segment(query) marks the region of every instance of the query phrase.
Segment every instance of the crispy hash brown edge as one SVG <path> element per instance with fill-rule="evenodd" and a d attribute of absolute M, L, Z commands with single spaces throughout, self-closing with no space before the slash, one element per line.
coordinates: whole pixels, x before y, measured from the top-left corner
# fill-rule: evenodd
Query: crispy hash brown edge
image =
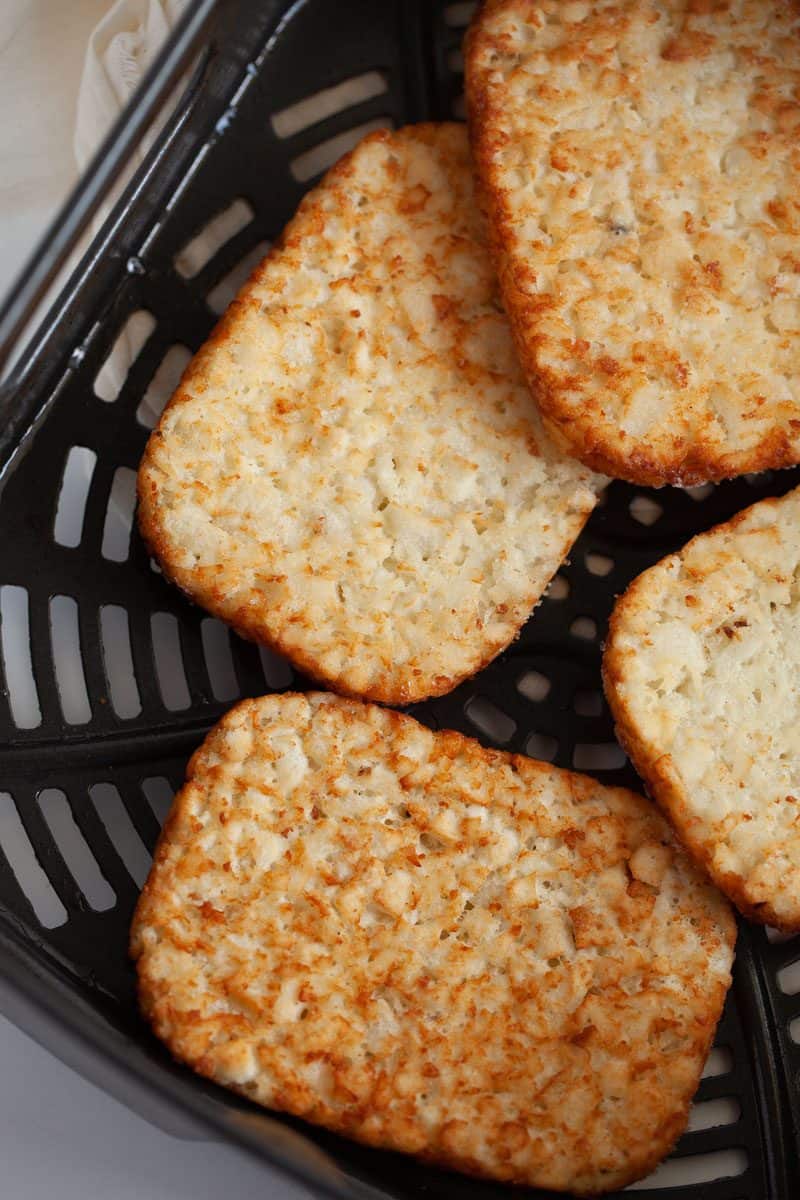
<path fill-rule="evenodd" d="M 447 694 L 464 681 L 482 670 L 514 642 L 547 590 L 534 588 L 515 604 L 520 616 L 505 641 L 487 643 L 461 673 L 408 677 L 396 682 L 389 672 L 365 688 L 351 688 L 344 676 L 325 673 L 315 655 L 288 643 L 279 631 L 268 631 L 247 605 L 242 605 L 233 617 L 226 603 L 218 599 L 214 587 L 207 588 L 193 579 L 193 572 L 174 565 L 170 541 L 159 514 L 157 487 L 151 474 L 151 466 L 167 412 L 193 398 L 193 389 L 202 392 L 206 378 L 206 366 L 235 330 L 240 315 L 248 309 L 257 280 L 306 222 L 306 202 L 319 189 L 349 177 L 354 156 L 365 144 L 391 141 L 401 137 L 431 139 L 454 122 L 423 122 L 397 130 L 377 130 L 363 139 L 353 150 L 341 158 L 307 196 L 270 249 L 184 371 L 179 384 L 149 438 L 137 472 L 137 524 L 146 549 L 158 563 L 165 578 L 203 608 L 229 625 L 238 635 L 283 656 L 312 680 L 343 696 L 381 703 L 404 705 Z M 583 515 L 575 514 L 573 539 L 565 554 L 577 540 L 595 505 Z"/>
<path fill-rule="evenodd" d="M 512 245 L 515 222 L 507 197 L 507 189 L 499 184 L 493 158 L 507 135 L 496 132 L 495 125 L 502 122 L 502 106 L 494 101 L 480 59 L 493 48 L 500 50 L 500 41 L 485 25 L 495 10 L 509 6 L 509 0 L 480 0 L 464 40 L 464 71 L 468 126 L 473 160 L 476 168 L 476 191 L 487 218 L 489 247 L 523 373 L 540 410 L 544 426 L 557 445 L 597 472 L 641 486 L 661 487 L 667 485 L 690 486 L 732 478 L 744 474 L 791 467 L 800 462 L 798 448 L 792 446 L 784 430 L 775 428 L 749 451 L 707 454 L 699 447 L 689 447 L 681 458 L 653 453 L 645 445 L 623 453 L 598 434 L 590 418 L 583 422 L 564 412 L 560 400 L 561 385 L 559 376 L 539 365 L 538 315 L 554 304 L 549 297 L 531 298 L 517 283 L 515 266 L 508 248 Z"/>
<path fill-rule="evenodd" d="M 129 954 L 136 967 L 139 1009 L 157 1037 L 166 1045 L 175 1060 L 216 1083 L 213 1070 L 182 1056 L 176 1044 L 179 1039 L 166 1036 L 157 1028 L 147 976 L 139 964 L 146 951 L 136 949 L 140 927 L 147 927 L 157 900 L 156 875 L 172 841 L 172 833 L 184 816 L 190 787 L 203 778 L 206 752 L 225 738 L 234 715 L 258 706 L 258 699 L 246 699 L 233 706 L 210 731 L 189 760 L 183 785 L 176 794 L 154 850 L 152 867 L 135 908 L 130 927 Z M 626 1173 L 619 1173 L 605 1186 L 569 1189 L 568 1195 L 591 1197 L 626 1187 L 650 1175 L 674 1147 L 687 1127 L 689 1114 L 718 1025 L 728 988 L 720 983 L 714 1003 L 708 1002 L 705 1039 L 690 1089 L 683 1104 L 661 1125 L 650 1152 Z M 452 729 L 435 730 L 436 738 L 444 743 L 445 753 L 454 758 L 464 756 L 490 769 L 500 764 L 523 765 L 525 770 L 549 777 L 554 770 L 583 790 L 588 785 L 625 794 L 639 806 L 649 804 L 645 797 L 624 787 L 609 788 L 591 777 L 565 768 L 556 768 L 524 755 L 484 748 L 479 742 Z M 440 1150 L 409 1151 L 405 1146 L 384 1137 L 373 1140 L 332 1121 L 309 1122 L 295 1116 L 289 1108 L 266 1110 L 285 1113 L 306 1125 L 312 1137 L 315 1126 L 374 1149 L 399 1153 L 418 1161 L 507 1187 L 537 1187 L 524 1179 L 500 1179 L 473 1158 L 467 1160 Z M 344 707 L 348 718 L 358 717 L 362 702 L 311 691 L 282 693 L 284 699 L 321 699 Z M 720 910 L 720 942 L 734 951 L 737 932 L 734 916 L 726 903 Z M 393 729 L 420 724 L 413 717 L 382 707 L 380 711 Z M 251 1100 L 244 1089 L 231 1083 L 223 1086 Z"/>
<path fill-rule="evenodd" d="M 618 599 L 611 614 L 602 666 L 603 687 L 615 724 L 616 735 L 652 797 L 667 816 L 681 843 L 693 859 L 744 916 L 755 922 L 772 926 L 786 933 L 800 932 L 800 897 L 797 903 L 794 919 L 779 917 L 768 900 L 754 905 L 747 897 L 745 880 L 739 873 L 718 871 L 704 839 L 696 836 L 687 791 L 682 785 L 671 755 L 662 751 L 640 733 L 634 709 L 621 695 L 621 686 L 625 678 L 624 654 L 619 645 L 629 614 L 636 610 L 649 608 L 648 592 L 650 576 L 669 562 L 680 559 L 687 550 L 703 539 L 735 529 L 757 508 L 778 506 L 781 498 L 768 498 L 747 507 L 732 517 L 695 536 L 677 553 L 667 556 L 637 576 Z"/>

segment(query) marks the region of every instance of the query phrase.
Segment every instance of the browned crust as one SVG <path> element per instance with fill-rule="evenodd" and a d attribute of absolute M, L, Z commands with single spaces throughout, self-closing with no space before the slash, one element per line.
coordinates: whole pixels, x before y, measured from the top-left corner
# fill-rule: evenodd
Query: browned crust
<path fill-rule="evenodd" d="M 685 789 L 680 786 L 671 755 L 664 754 L 639 732 L 636 714 L 620 694 L 620 685 L 624 677 L 623 657 L 617 642 L 618 635 L 624 630 L 629 611 L 645 602 L 650 574 L 662 564 L 657 563 L 634 579 L 616 603 L 610 618 L 602 665 L 603 688 L 615 723 L 616 735 L 645 784 L 648 792 L 664 811 L 684 846 L 698 864 L 744 916 L 755 922 L 772 926 L 786 933 L 800 932 L 800 905 L 794 921 L 779 916 L 768 901 L 754 904 L 748 899 L 745 880 L 738 873 L 718 871 L 707 844 L 696 835 Z M 679 553 L 683 554 L 697 541 L 719 532 L 735 530 L 755 508 L 775 507 L 780 498 L 769 498 L 749 506 L 731 518 L 692 538 Z"/>
<path fill-rule="evenodd" d="M 194 571 L 182 569 L 174 558 L 169 538 L 161 522 L 156 486 L 150 468 L 167 414 L 192 399 L 192 390 L 204 391 L 207 364 L 218 349 L 232 338 L 240 317 L 252 303 L 253 289 L 271 262 L 294 235 L 295 226 L 303 213 L 303 204 L 213 329 L 212 333 L 184 370 L 178 387 L 169 401 L 148 441 L 137 474 L 137 520 L 140 534 L 150 554 L 158 561 L 164 577 L 213 615 L 227 622 L 240 637 L 257 643 L 286 658 L 312 680 L 344 696 L 387 704 L 403 705 L 442 696 L 484 668 L 515 641 L 542 596 L 542 590 L 534 587 L 516 607 L 519 615 L 505 641 L 488 644 L 460 674 L 408 677 L 396 682 L 388 674 L 364 688 L 352 689 L 342 674 L 330 674 L 323 669 L 316 656 L 288 642 L 283 633 L 272 631 L 245 604 L 233 615 L 218 587 L 198 580 Z M 392 140 L 392 131 L 378 130 L 367 136 L 355 149 L 341 158 L 324 176 L 324 185 L 348 177 L 355 153 L 366 143 Z M 433 121 L 412 126 L 415 136 L 432 140 L 443 126 Z M 591 514 L 591 510 L 575 520 L 574 542 Z"/>
<path fill-rule="evenodd" d="M 683 456 L 671 463 L 650 454 L 645 444 L 625 454 L 606 443 L 598 443 L 591 426 L 579 428 L 572 419 L 564 419 L 558 397 L 558 389 L 551 386 L 540 368 L 536 368 L 536 379 L 533 374 L 536 351 L 530 342 L 526 346 L 511 315 L 510 321 L 520 359 L 542 414 L 544 424 L 554 441 L 592 468 L 612 477 L 634 484 L 656 488 L 668 485 L 687 487 L 710 482 L 719 482 L 745 474 L 758 473 L 771 469 L 788 469 L 800 463 L 800 450 L 792 445 L 784 430 L 775 428 L 749 452 L 720 455 L 707 453 L 702 445 L 688 446 Z M 508 302 L 510 311 L 514 300 Z"/>
<path fill-rule="evenodd" d="M 509 252 L 516 223 L 497 181 L 492 159 L 497 144 L 491 136 L 492 117 L 497 111 L 478 59 L 488 45 L 501 49 L 500 41 L 485 29 L 484 20 L 496 9 L 507 6 L 509 0 L 480 0 L 464 40 L 465 91 L 470 142 L 482 206 L 487 216 L 489 244 L 520 362 L 547 429 L 555 442 L 594 471 L 638 485 L 654 487 L 669 485 L 692 486 L 772 469 L 786 469 L 800 463 L 800 445 L 792 444 L 784 429 L 774 428 L 749 451 L 723 453 L 709 451 L 703 443 L 684 442 L 678 453 L 669 456 L 653 453 L 647 444 L 632 438 L 629 450 L 609 442 L 597 428 L 590 411 L 585 422 L 565 413 L 561 398 L 563 382 L 557 374 L 541 366 L 539 351 L 544 340 L 538 334 L 539 313 L 553 303 L 547 296 L 534 301 L 520 285 L 516 272 L 526 273 L 527 267 L 515 264 Z"/>
<path fill-rule="evenodd" d="M 654 1138 L 651 1152 L 627 1173 L 616 1172 L 607 1187 L 570 1189 L 569 1194 L 588 1197 L 623 1188 L 649 1175 L 672 1149 L 685 1130 L 693 1098 L 699 1084 L 725 1000 L 726 989 L 721 983 L 713 1000 L 709 998 L 705 1019 L 693 1018 L 695 1025 L 705 1025 L 703 1047 L 685 1103 L 662 1124 Z M 151 906 L 156 902 L 154 883 L 156 868 L 165 857 L 172 836 L 187 812 L 189 786 L 204 772 L 206 751 L 215 740 L 222 739 L 234 714 L 255 706 L 259 701 L 246 699 L 234 706 L 209 732 L 188 763 L 184 785 L 177 793 L 154 850 L 153 866 L 137 903 L 131 925 L 129 952 L 136 964 L 141 952 L 136 946 L 139 929 L 147 925 Z M 487 748 L 454 730 L 436 731 L 436 738 L 445 743 L 445 754 L 455 760 L 463 755 L 488 767 L 506 762 L 547 776 L 554 768 L 522 755 Z M 178 1061 L 184 1063 L 201 1075 L 214 1080 L 213 1068 L 183 1057 L 175 1041 L 158 1028 L 147 979 L 138 970 L 137 989 L 141 1012 Z M 476 1160 L 445 1152 L 417 1150 L 412 1155 L 424 1162 L 473 1177 L 496 1181 L 498 1177 Z M 394 1145 L 384 1134 L 371 1138 L 357 1128 L 321 1118 L 315 1114 L 312 1122 L 335 1133 L 376 1148 L 409 1153 L 408 1148 L 399 1141 Z M 579 794 L 589 784 L 596 788 L 596 782 L 577 772 L 559 768 L 559 772 Z M 726 907 L 721 937 L 732 950 L 738 933 L 732 913 Z M 385 715 L 393 728 L 418 724 L 413 718 L 392 710 L 385 710 Z M 530 1180 L 523 1175 L 510 1174 L 500 1182 L 530 1187 Z M 627 789 L 614 788 L 633 799 L 639 805 L 643 797 Z M 285 693 L 286 701 L 298 696 L 311 699 L 315 693 Z M 229 1088 L 250 1099 L 246 1089 L 230 1083 Z M 291 1104 L 275 1106 L 277 1110 L 292 1113 Z"/>

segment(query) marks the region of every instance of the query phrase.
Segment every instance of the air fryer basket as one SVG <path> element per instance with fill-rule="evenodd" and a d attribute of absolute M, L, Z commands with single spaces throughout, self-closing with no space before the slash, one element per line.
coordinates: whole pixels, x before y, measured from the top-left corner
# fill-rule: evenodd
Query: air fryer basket
<path fill-rule="evenodd" d="M 11 1013 L 79 1068 L 169 1128 L 231 1138 L 328 1193 L 504 1197 L 508 1190 L 435 1170 L 398 1156 L 367 1150 L 294 1121 L 264 1113 L 175 1066 L 138 1019 L 126 950 L 128 921 L 167 805 L 192 749 L 236 697 L 306 685 L 285 663 L 232 636 L 164 583 L 133 528 L 133 476 L 152 422 L 187 354 L 201 345 L 252 259 L 274 238 L 320 172 L 374 125 L 463 117 L 460 42 L 472 5 L 431 0 L 300 0 L 221 3 L 212 39 L 191 86 L 112 218 L 64 292 L 2 395 L 0 446 L 0 626 L 4 667 L 0 714 L 0 974 Z M 600 649 L 613 599 L 637 573 L 693 535 L 765 495 L 779 494 L 800 481 L 795 470 L 704 488 L 648 492 L 615 482 L 520 639 L 490 667 L 443 699 L 414 707 L 421 720 L 596 774 L 603 781 L 640 786 L 617 743 L 600 688 Z M 686 1135 L 668 1165 L 648 1184 L 654 1195 L 709 1200 L 796 1200 L 800 1194 L 800 993 L 800 946 L 742 924 L 732 990 Z M 121 385 L 103 365 L 126 328 L 134 359 Z M 217 248 L 206 262 L 190 243 L 208 226 Z M 315 107 L 293 106 L 324 91 Z"/>

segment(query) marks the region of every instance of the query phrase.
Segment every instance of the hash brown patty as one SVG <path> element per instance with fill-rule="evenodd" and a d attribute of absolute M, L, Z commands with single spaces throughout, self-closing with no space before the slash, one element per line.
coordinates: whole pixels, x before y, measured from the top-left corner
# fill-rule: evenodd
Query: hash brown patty
<path fill-rule="evenodd" d="M 138 479 L 140 529 L 167 577 L 243 635 L 286 655 L 303 671 L 341 693 L 400 704 L 447 692 L 506 647 L 528 617 L 595 506 L 599 478 L 552 447 L 524 381 L 499 299 L 472 184 L 466 132 L 454 123 L 376 132 L 340 162 L 308 196 L 280 239 L 191 364 L 147 446 Z"/>
<path fill-rule="evenodd" d="M 651 1170 L 683 1130 L 729 983 L 735 928 L 728 904 L 685 855 L 655 807 L 638 795 L 524 757 L 489 750 L 455 732 L 435 732 L 396 712 L 325 694 L 285 694 L 244 701 L 222 719 L 195 755 L 163 832 L 131 929 L 142 1011 L 174 1055 L 197 1071 L 267 1107 L 288 1112 L 357 1140 L 486 1177 L 589 1194 L 621 1187 Z"/>
<path fill-rule="evenodd" d="M 472 141 L 502 291 L 522 362 L 549 429 L 563 446 L 593 468 L 642 485 L 691 484 L 797 463 L 800 456 L 800 5 L 792 0 L 489 0 L 480 7 L 466 42 L 466 88 Z"/>
<path fill-rule="evenodd" d="M 779 499 L 765 499 L 691 541 L 681 552 L 667 557 L 634 580 L 613 611 L 604 659 L 604 686 L 619 736 L 655 799 L 662 805 L 686 846 L 745 915 L 792 932 L 800 929 L 800 488 Z"/>

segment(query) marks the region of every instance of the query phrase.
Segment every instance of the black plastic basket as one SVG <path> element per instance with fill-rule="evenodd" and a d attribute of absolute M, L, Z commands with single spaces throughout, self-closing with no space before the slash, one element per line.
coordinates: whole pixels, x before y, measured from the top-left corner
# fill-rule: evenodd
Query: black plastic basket
<path fill-rule="evenodd" d="M 197 48 L 205 47 L 191 84 L 149 156 L 2 390 L 0 398 L 0 607 L 5 671 L 0 699 L 0 970 L 3 1009 L 78 1069 L 169 1130 L 230 1138 L 316 1187 L 345 1197 L 374 1188 L 380 1195 L 508 1196 L 508 1191 L 364 1148 L 255 1108 L 174 1065 L 137 1016 L 126 948 L 129 917 L 168 801 L 192 750 L 234 698 L 305 683 L 284 664 L 228 634 L 161 580 L 133 529 L 133 474 L 171 374 L 208 334 L 249 256 L 278 233 L 307 187 L 366 127 L 463 116 L 460 42 L 471 6 L 431 0 L 302 0 L 298 3 L 197 1 L 0 318 L 0 347 L 5 351 L 140 132 Z M 509 652 L 448 697 L 415 707 L 420 719 L 622 783 L 640 786 L 616 742 L 600 688 L 600 646 L 614 597 L 642 569 L 698 532 L 763 496 L 782 492 L 799 481 L 794 471 L 684 491 L 646 492 L 614 483 L 544 601 Z M 715 1200 L 799 1200 L 800 1178 L 800 1028 L 800 946 L 742 924 L 732 989 L 689 1131 L 678 1144 L 679 1187 L 669 1166 L 653 1196 Z M 140 347 L 118 393 L 96 383 L 104 362 L 130 318 L 136 313 Z M 240 227 L 201 265 L 184 248 L 235 201 Z M 297 102 L 326 89 L 327 115 L 307 125 Z M 86 515 L 66 531 L 56 518 L 67 491 Z M 84 700 L 66 704 L 66 680 L 85 679 Z M 338 84 L 363 77 L 362 99 L 353 105 Z"/>

